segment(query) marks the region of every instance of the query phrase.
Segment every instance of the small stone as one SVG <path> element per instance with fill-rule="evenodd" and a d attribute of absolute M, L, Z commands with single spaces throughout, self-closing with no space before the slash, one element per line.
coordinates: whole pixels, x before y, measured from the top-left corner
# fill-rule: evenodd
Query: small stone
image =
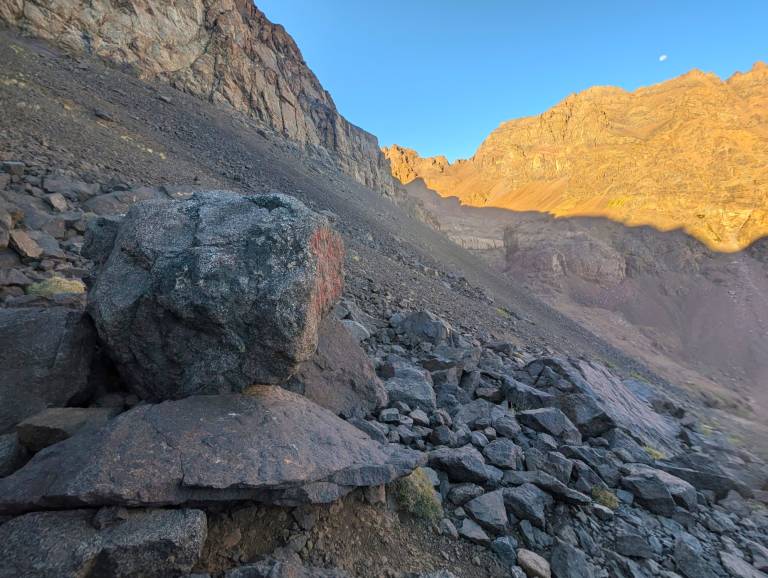
<path fill-rule="evenodd" d="M 518 542 L 513 536 L 502 536 L 493 541 L 490 546 L 491 551 L 497 556 L 506 567 L 514 567 L 517 563 L 517 554 Z"/>
<path fill-rule="evenodd" d="M 485 528 L 494 532 L 499 533 L 506 531 L 508 522 L 503 493 L 502 490 L 496 490 L 482 495 L 467 502 L 464 506 L 465 510 L 469 513 L 472 518 Z"/>
<path fill-rule="evenodd" d="M 447 518 L 443 518 L 440 523 L 439 528 L 441 534 L 450 536 L 455 539 L 459 537 L 459 533 L 455 526 L 451 520 Z"/>
<path fill-rule="evenodd" d="M 13 176 L 23 176 L 26 166 L 25 162 L 15 161 L 3 161 L 0 167 L 5 172 Z"/>
<path fill-rule="evenodd" d="M 429 417 L 423 410 L 419 409 L 414 409 L 409 415 L 415 425 L 429 427 L 430 423 Z"/>
<path fill-rule="evenodd" d="M 529 578 L 551 578 L 551 571 L 549 563 L 542 557 L 535 553 L 526 549 L 520 548 L 517 552 L 517 560 L 519 565 L 525 572 Z"/>
<path fill-rule="evenodd" d="M 58 193 L 54 193 L 46 196 L 47 201 L 55 210 L 60 212 L 64 212 L 68 210 L 68 206 L 67 202 L 65 198 L 62 194 Z"/>
<path fill-rule="evenodd" d="M 609 508 L 600 504 L 593 503 L 591 507 L 592 508 L 592 512 L 596 517 L 602 521 L 607 521 L 611 520 L 614 516 L 614 512 Z"/>
<path fill-rule="evenodd" d="M 489 545 L 491 540 L 484 530 L 479 525 L 469 518 L 465 518 L 459 530 L 459 535 L 472 542 L 485 546 Z"/>
<path fill-rule="evenodd" d="M 387 408 L 382 410 L 379 414 L 379 420 L 383 423 L 398 423 L 400 416 L 399 411 L 395 408 Z"/>
<path fill-rule="evenodd" d="M 653 558 L 653 552 L 646 538 L 636 533 L 623 533 L 616 536 L 614 546 L 616 552 L 622 555 L 635 558 Z"/>
<path fill-rule="evenodd" d="M 15 229 L 9 232 L 9 243 L 12 248 L 16 250 L 19 255 L 24 258 L 35 259 L 39 258 L 43 254 L 43 250 L 37 242 L 29 236 L 27 232 L 17 229 Z"/>

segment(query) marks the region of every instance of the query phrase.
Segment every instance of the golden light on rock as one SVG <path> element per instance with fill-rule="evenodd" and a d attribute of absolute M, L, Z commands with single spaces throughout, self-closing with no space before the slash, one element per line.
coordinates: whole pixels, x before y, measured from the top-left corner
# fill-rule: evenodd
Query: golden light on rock
<path fill-rule="evenodd" d="M 570 96 L 544 114 L 505 122 L 488 136 L 471 159 L 449 163 L 445 157 L 420 158 L 416 152 L 397 145 L 384 149 L 395 176 L 404 184 L 418 178 L 442 196 L 456 196 L 466 205 L 546 212 L 557 217 L 602 216 L 631 226 L 649 225 L 664 231 L 681 228 L 717 252 L 737 252 L 768 233 L 768 66 L 758 62 L 748 73 L 737 73 L 727 80 L 695 70 L 677 78 L 631 92 L 615 87 L 595 87 Z"/>

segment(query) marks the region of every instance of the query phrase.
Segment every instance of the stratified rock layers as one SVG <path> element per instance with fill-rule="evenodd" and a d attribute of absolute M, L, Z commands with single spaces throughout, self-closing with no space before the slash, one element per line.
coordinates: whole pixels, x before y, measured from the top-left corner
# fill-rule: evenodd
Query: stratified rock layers
<path fill-rule="evenodd" d="M 405 183 L 419 178 L 442 196 L 457 196 L 464 204 L 551 213 L 556 216 L 602 216 L 630 225 L 650 225 L 662 230 L 681 228 L 717 251 L 735 251 L 768 234 L 768 205 L 765 194 L 768 184 L 768 131 L 768 67 L 759 62 L 747 73 L 734 75 L 726 81 L 696 70 L 666 82 L 629 92 L 615 87 L 595 87 L 570 96 L 542 115 L 507 121 L 489 135 L 472 158 L 448 164 L 444 157 L 420 158 L 415 152 L 396 145 L 384 151 L 392 165 L 393 174 Z"/>

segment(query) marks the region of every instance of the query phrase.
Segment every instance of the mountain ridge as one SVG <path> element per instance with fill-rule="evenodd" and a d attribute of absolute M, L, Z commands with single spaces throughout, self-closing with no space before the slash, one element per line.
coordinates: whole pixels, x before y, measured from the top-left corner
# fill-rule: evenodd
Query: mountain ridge
<path fill-rule="evenodd" d="M 663 231 L 681 228 L 717 252 L 737 252 L 768 233 L 768 171 L 763 160 L 768 157 L 768 68 L 759 61 L 746 73 L 736 73 L 726 80 L 697 70 L 661 83 L 629 92 L 617 87 L 594 87 L 569 96 L 543 114 L 506 121 L 489 134 L 471 158 L 450 163 L 443 157 L 422 158 L 414 151 L 395 145 L 382 150 L 392 165 L 393 174 L 404 184 L 418 177 L 443 197 L 457 196 L 463 204 L 548 213 L 558 217 L 581 216 L 603 216 L 630 226 L 649 225 Z"/>

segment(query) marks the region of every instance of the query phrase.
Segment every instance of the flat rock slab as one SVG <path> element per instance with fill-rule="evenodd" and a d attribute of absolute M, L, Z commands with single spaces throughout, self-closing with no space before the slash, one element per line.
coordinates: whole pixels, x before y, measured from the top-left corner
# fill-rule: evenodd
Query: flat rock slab
<path fill-rule="evenodd" d="M 113 505 L 144 506 L 176 505 L 194 501 L 248 500 L 283 505 L 331 502 L 357 487 L 385 484 L 423 464 L 425 456 L 418 452 L 376 442 L 360 430 L 306 399 L 276 386 L 258 386 L 247 394 L 190 397 L 183 400 L 140 406 L 113 419 L 101 429 L 83 432 L 41 451 L 25 467 L 0 482 L 0 513 L 17 513 L 45 509 Z"/>
<path fill-rule="evenodd" d="M 15 578 L 21 576 L 31 576 L 57 578 L 78 578 L 84 576 L 132 576 L 159 577 L 187 575 L 198 561 L 207 535 L 207 520 L 204 512 L 192 509 L 166 510 L 129 510 L 117 508 L 108 508 L 99 511 L 87 510 L 30 513 L 12 520 L 0 526 L 0 578 Z"/>
<path fill-rule="evenodd" d="M 113 408 L 83 408 L 70 407 L 66 408 L 50 408 L 26 419 L 16 426 L 19 442 L 29 451 L 36 452 L 70 437 L 83 428 L 97 428 L 102 426 L 119 412 Z"/>

